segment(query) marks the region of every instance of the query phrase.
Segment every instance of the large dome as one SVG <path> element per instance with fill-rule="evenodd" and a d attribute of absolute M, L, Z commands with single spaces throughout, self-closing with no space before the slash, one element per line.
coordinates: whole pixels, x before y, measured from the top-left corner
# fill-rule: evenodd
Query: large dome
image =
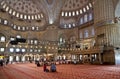
<path fill-rule="evenodd" d="M 67 0 L 64 5 L 63 8 L 63 10 L 75 10 L 81 8 L 82 8 L 86 5 L 88 4 L 89 0 Z"/>
<path fill-rule="evenodd" d="M 78 23 L 80 18 L 82 17 L 79 17 L 89 11 L 91 11 L 92 5 L 92 4 L 91 0 L 1 0 L 1 9 L 2 9 L 7 12 L 12 16 L 16 16 L 14 17 L 24 20 L 41 20 L 41 22 L 43 26 L 47 24 L 47 25 L 50 24 L 56 24 L 61 28 L 71 28 L 73 24 L 73 27 L 77 26 L 80 24 Z M 70 24 L 72 23 L 72 25 L 68 25 Z M 77 15 L 77 19 L 76 17 Z"/>
<path fill-rule="evenodd" d="M 23 13 L 32 14 L 39 13 L 40 12 L 38 8 L 35 3 L 31 0 L 6 0 L 7 5 L 13 9 L 19 12 Z"/>

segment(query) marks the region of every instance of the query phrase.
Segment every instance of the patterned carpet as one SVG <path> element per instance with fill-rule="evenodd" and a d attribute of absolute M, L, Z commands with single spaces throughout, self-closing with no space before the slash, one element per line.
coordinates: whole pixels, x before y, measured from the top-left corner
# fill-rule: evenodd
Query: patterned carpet
<path fill-rule="evenodd" d="M 13 65 L 8 65 L 5 67 L 0 67 L 0 79 L 120 79 L 120 66 L 108 65 L 105 66 L 101 65 L 57 65 L 57 72 L 51 73 L 53 72 L 43 72 L 43 67 L 36 67 L 36 65 L 34 64 L 11 64 Z M 50 67 L 48 66 L 47 68 L 49 69 Z"/>

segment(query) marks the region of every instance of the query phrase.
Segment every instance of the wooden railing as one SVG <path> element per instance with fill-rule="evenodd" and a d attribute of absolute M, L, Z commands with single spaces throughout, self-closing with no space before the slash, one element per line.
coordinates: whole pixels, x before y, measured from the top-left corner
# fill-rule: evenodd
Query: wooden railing
<path fill-rule="evenodd" d="M 99 53 L 103 53 L 103 49 L 104 51 L 103 47 L 96 47 L 98 48 L 93 48 L 80 50 L 68 51 L 72 54 L 86 54 Z"/>

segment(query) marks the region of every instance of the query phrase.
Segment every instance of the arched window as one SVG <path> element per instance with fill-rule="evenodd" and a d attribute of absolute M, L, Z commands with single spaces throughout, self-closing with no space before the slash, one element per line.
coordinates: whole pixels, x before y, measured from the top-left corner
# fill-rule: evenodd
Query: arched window
<path fill-rule="evenodd" d="M 8 21 L 6 20 L 4 20 L 4 25 L 7 25 L 8 23 Z"/>
<path fill-rule="evenodd" d="M 0 24 L 2 21 L 0 17 L 0 19 Z"/>
<path fill-rule="evenodd" d="M 10 48 L 9 50 L 10 52 L 14 52 L 14 48 Z"/>
<path fill-rule="evenodd" d="M 35 15 L 35 19 L 38 19 L 37 15 Z"/>
<path fill-rule="evenodd" d="M 61 16 L 64 16 L 64 12 L 62 12 Z"/>
<path fill-rule="evenodd" d="M 60 38 L 60 42 L 62 42 L 62 38 Z"/>
<path fill-rule="evenodd" d="M 43 18 L 44 17 L 42 13 L 41 14 L 41 18 Z"/>
<path fill-rule="evenodd" d="M 80 20 L 80 25 L 83 24 L 83 17 L 81 17 Z"/>
<path fill-rule="evenodd" d="M 21 36 L 19 35 L 16 36 L 17 38 L 21 38 Z"/>
<path fill-rule="evenodd" d="M 72 26 L 75 27 L 75 23 L 73 23 Z"/>
<path fill-rule="evenodd" d="M 76 11 L 76 15 L 79 15 L 79 11 Z"/>
<path fill-rule="evenodd" d="M 88 30 L 85 30 L 84 33 L 84 37 L 87 38 L 89 34 L 88 35 Z"/>
<path fill-rule="evenodd" d="M 30 52 L 33 52 L 33 49 L 30 49 Z"/>
<path fill-rule="evenodd" d="M 69 16 L 71 16 L 71 12 L 69 12 Z"/>
<path fill-rule="evenodd" d="M 20 18 L 23 19 L 23 14 L 22 15 L 21 13 Z"/>
<path fill-rule="evenodd" d="M 22 30 L 25 30 L 25 27 L 22 27 Z"/>
<path fill-rule="evenodd" d="M 5 51 L 5 48 L 0 48 L 0 51 L 3 52 Z"/>
<path fill-rule="evenodd" d="M 92 29 L 92 35 L 94 36 L 95 35 L 95 31 L 93 27 Z"/>
<path fill-rule="evenodd" d="M 71 28 L 71 24 L 67 25 L 70 27 L 68 28 Z"/>
<path fill-rule="evenodd" d="M 75 16 L 75 12 L 73 10 L 72 15 Z"/>
<path fill-rule="evenodd" d="M 67 25 L 65 23 L 64 28 L 67 28 Z"/>
<path fill-rule="evenodd" d="M 38 49 L 38 53 L 39 52 L 42 50 Z"/>
<path fill-rule="evenodd" d="M 20 26 L 18 26 L 18 30 L 20 30 Z"/>
<path fill-rule="evenodd" d="M 27 19 L 27 15 L 24 15 L 24 19 Z"/>
<path fill-rule="evenodd" d="M 14 11 L 13 10 L 12 15 L 15 16 L 16 12 Z"/>
<path fill-rule="evenodd" d="M 20 49 L 18 48 L 16 48 L 16 52 L 20 52 Z"/>
<path fill-rule="evenodd" d="M 93 18 L 93 16 L 91 12 L 89 15 L 89 20 L 90 22 Z"/>
<path fill-rule="evenodd" d="M 18 13 L 17 12 L 16 17 L 19 17 L 20 14 Z"/>
<path fill-rule="evenodd" d="M 12 9 L 10 9 L 9 12 L 10 15 L 12 13 Z"/>
<path fill-rule="evenodd" d="M 89 3 L 89 6 L 92 7 L 92 5 L 93 4 Z"/>
<path fill-rule="evenodd" d="M 20 51 L 25 52 L 26 50 L 24 48 Z"/>
<path fill-rule="evenodd" d="M 6 2 L 4 1 L 2 1 L 1 4 L 2 5 Z"/>
<path fill-rule="evenodd" d="M 36 40 L 34 40 L 34 44 L 38 44 L 38 41 Z"/>
<path fill-rule="evenodd" d="M 61 37 L 59 39 L 60 44 L 61 44 L 65 43 L 65 39 Z"/>
<path fill-rule="evenodd" d="M 8 4 L 4 4 L 3 7 L 5 9 L 7 5 Z"/>
<path fill-rule="evenodd" d="M 84 16 L 84 22 L 85 24 L 88 20 L 88 15 L 86 13 Z"/>
<path fill-rule="evenodd" d="M 86 6 L 87 10 L 89 10 L 89 6 L 88 5 Z"/>
<path fill-rule="evenodd" d="M 68 13 L 66 11 L 65 16 L 68 16 Z"/>
<path fill-rule="evenodd" d="M 1 36 L 0 40 L 1 42 L 5 42 L 5 37 L 3 36 Z"/>
<path fill-rule="evenodd" d="M 34 20 L 34 16 L 32 14 L 32 20 Z"/>
<path fill-rule="evenodd" d="M 80 14 L 84 13 L 83 12 L 80 8 Z"/>
<path fill-rule="evenodd" d="M 12 27 L 15 29 L 18 27 L 15 25 Z"/>
<path fill-rule="evenodd" d="M 37 15 L 39 19 L 40 19 L 40 15 Z"/>
<path fill-rule="evenodd" d="M 32 30 L 35 30 L 35 27 L 33 25 Z"/>
<path fill-rule="evenodd" d="M 34 40 L 31 40 L 31 44 L 33 44 Z"/>
<path fill-rule="evenodd" d="M 5 10 L 8 11 L 9 9 L 8 5 Z"/>
<path fill-rule="evenodd" d="M 28 20 L 32 19 L 31 18 L 29 14 L 28 16 Z M 40 15 L 39 14 L 39 16 L 40 16 Z"/>
<path fill-rule="evenodd" d="M 83 11 L 86 12 L 86 8 L 83 8 Z"/>
<path fill-rule="evenodd" d="M 39 30 L 39 27 L 37 25 L 36 30 Z"/>
<path fill-rule="evenodd" d="M 11 37 L 10 40 L 11 41 L 17 40 L 14 38 L 16 37 Z"/>
<path fill-rule="evenodd" d="M 82 37 L 83 39 L 83 35 L 81 31 L 79 35 L 81 40 Z"/>

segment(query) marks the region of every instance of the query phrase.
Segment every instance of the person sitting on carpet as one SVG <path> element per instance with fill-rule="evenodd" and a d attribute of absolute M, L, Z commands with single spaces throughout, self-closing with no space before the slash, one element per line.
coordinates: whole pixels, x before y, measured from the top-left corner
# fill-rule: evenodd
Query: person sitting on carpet
<path fill-rule="evenodd" d="M 50 69 L 51 72 L 56 72 L 56 65 L 53 63 L 52 62 Z"/>
<path fill-rule="evenodd" d="M 47 64 L 45 62 L 43 66 L 43 71 L 45 72 L 49 72 L 49 69 L 47 69 Z"/>
<path fill-rule="evenodd" d="M 40 67 L 40 63 L 38 61 L 37 66 L 38 67 Z"/>

